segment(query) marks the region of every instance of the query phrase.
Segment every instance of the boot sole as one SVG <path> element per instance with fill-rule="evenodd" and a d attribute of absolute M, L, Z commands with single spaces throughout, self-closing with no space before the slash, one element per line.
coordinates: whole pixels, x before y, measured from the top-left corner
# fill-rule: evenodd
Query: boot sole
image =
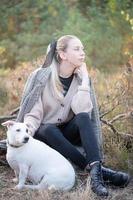
<path fill-rule="evenodd" d="M 109 184 L 108 185 L 115 189 L 116 188 L 123 188 L 127 187 L 130 182 L 131 181 L 133 177 L 132 177 L 128 175 L 128 178 L 126 182 L 124 183 L 126 184 L 120 185 L 115 185 L 111 183 Z"/>
<path fill-rule="evenodd" d="M 119 187 L 122 188 L 127 187 L 128 183 L 129 184 L 133 177 L 129 175 L 128 174 L 128 178 L 125 184 Z"/>

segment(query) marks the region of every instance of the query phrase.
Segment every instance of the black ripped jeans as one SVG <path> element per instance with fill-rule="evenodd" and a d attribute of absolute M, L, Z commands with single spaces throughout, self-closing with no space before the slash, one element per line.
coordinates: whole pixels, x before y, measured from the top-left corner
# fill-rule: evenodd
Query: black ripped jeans
<path fill-rule="evenodd" d="M 61 153 L 64 157 L 69 158 L 73 163 L 77 165 L 81 168 L 83 169 L 87 166 L 86 165 L 91 163 L 95 161 L 101 161 L 101 157 L 100 148 L 95 134 L 92 127 L 92 123 L 89 117 L 88 113 L 80 113 L 76 115 L 75 114 L 74 118 L 67 123 L 59 126 L 53 124 L 49 124 L 41 125 L 39 129 L 37 131 L 34 136 L 34 138 L 44 142 L 54 149 Z M 80 144 L 84 149 L 86 154 L 86 158 L 78 151 L 74 145 L 78 145 Z"/>

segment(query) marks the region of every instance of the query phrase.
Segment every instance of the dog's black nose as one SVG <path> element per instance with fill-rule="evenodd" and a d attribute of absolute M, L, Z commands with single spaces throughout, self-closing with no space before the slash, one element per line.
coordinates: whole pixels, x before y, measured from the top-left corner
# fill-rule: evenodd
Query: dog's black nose
<path fill-rule="evenodd" d="M 27 143 L 29 139 L 29 137 L 25 137 L 24 139 L 24 143 Z"/>

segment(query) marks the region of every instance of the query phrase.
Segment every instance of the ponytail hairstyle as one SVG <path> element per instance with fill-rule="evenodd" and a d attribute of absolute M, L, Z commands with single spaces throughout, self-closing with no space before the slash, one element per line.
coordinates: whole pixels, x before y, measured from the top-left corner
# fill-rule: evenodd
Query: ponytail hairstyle
<path fill-rule="evenodd" d="M 52 92 L 55 97 L 60 100 L 62 100 L 63 96 L 63 87 L 61 82 L 59 78 L 59 66 L 62 60 L 61 59 L 59 55 L 59 52 L 62 51 L 66 51 L 68 44 L 68 42 L 72 39 L 78 38 L 76 36 L 70 35 L 66 35 L 61 37 L 56 41 L 50 42 L 52 43 L 48 45 L 45 61 L 43 65 L 42 64 L 42 68 L 51 67 L 51 77 L 50 81 L 51 81 Z"/>

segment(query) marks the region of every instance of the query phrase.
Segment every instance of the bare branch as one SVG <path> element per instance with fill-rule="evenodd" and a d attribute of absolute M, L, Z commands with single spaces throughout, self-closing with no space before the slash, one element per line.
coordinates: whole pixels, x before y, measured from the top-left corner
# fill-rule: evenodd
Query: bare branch
<path fill-rule="evenodd" d="M 102 122 L 111 128 L 111 130 L 115 133 L 117 133 L 117 131 L 112 124 L 108 121 L 104 119 L 101 119 Z"/>
<path fill-rule="evenodd" d="M 117 137 L 119 135 L 124 138 L 128 138 L 126 137 L 130 138 L 133 138 L 133 135 L 126 133 L 119 132 L 114 126 L 113 124 L 108 121 L 104 119 L 101 119 L 102 122 L 106 125 L 110 127 L 110 128 L 113 132 L 113 133 L 117 134 Z"/>
<path fill-rule="evenodd" d="M 121 119 L 125 119 L 127 115 L 126 113 L 124 114 L 120 114 L 116 116 L 111 120 L 110 119 L 110 123 L 112 123 L 116 121 Z"/>
<path fill-rule="evenodd" d="M 15 109 L 11 111 L 10 115 L 12 115 L 17 114 L 20 108 L 21 107 L 19 107 L 15 108 Z"/>
<path fill-rule="evenodd" d="M 133 117 L 133 111 L 132 110 L 126 113 L 120 114 L 116 116 L 111 120 L 110 119 L 110 123 L 112 123 L 118 120 L 122 119 L 126 119 L 130 117 Z"/>
<path fill-rule="evenodd" d="M 119 100 L 115 106 L 114 106 L 109 110 L 100 115 L 100 119 L 101 119 L 106 115 L 111 112 L 119 105 Z"/>
<path fill-rule="evenodd" d="M 7 120 L 16 119 L 17 115 L 12 115 L 10 116 L 0 116 L 0 123 L 2 123 Z"/>

